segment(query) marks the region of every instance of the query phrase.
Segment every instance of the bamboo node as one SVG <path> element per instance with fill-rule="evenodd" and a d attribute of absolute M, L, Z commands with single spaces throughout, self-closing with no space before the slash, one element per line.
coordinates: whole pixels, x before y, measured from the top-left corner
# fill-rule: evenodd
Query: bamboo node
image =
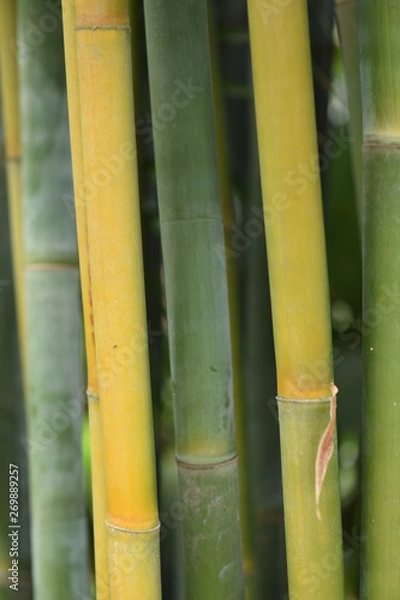
<path fill-rule="evenodd" d="M 155 526 L 151 528 L 143 529 L 138 530 L 130 528 L 126 528 L 112 524 L 106 519 L 106 527 L 112 530 L 127 533 L 133 535 L 148 535 L 156 533 L 159 531 L 161 526 L 159 521 Z"/>

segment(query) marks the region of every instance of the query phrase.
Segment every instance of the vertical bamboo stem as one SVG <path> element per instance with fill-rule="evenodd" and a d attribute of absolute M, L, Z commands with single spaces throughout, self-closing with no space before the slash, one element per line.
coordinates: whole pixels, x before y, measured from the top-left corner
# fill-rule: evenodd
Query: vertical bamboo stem
<path fill-rule="evenodd" d="M 399 187 L 400 149 L 400 80 L 399 47 L 400 5 L 387 0 L 359 0 L 358 5 L 358 23 L 363 129 L 363 247 L 364 257 L 363 280 L 363 322 L 371 325 L 370 332 L 363 345 L 365 388 L 362 422 L 362 534 L 365 540 L 361 549 L 362 574 L 360 598 L 371 600 L 388 600 L 397 596 L 400 585 L 398 558 L 400 546 L 400 532 L 396 525 L 400 520 L 400 421 L 398 392 L 400 384 L 399 354 L 400 350 L 400 317 L 398 293 L 400 283 L 398 261 L 400 242 L 400 204 Z"/>
<path fill-rule="evenodd" d="M 0 599 L 10 600 L 17 595 L 22 600 L 31 600 L 30 545 L 29 540 L 30 534 L 28 500 L 28 479 L 27 458 L 23 442 L 25 438 L 25 425 L 21 369 L 18 342 L 16 311 L 12 273 L 12 264 L 9 221 L 9 209 L 7 199 L 4 163 L 0 165 L 0 342 L 0 435 L 1 443 L 0 466 Z M 18 502 L 18 528 L 10 528 L 10 490 L 13 494 L 11 499 Z M 3 127 L 0 125 L 0 152 L 3 148 Z M 18 540 L 18 548 L 14 545 L 16 532 Z M 17 475 L 14 467 L 9 468 L 11 464 L 17 466 Z M 9 476 L 13 472 L 13 481 Z"/>
<path fill-rule="evenodd" d="M 25 336 L 23 286 L 23 240 L 21 182 L 20 118 L 19 111 L 19 100 L 17 54 L 16 50 L 17 8 L 17 0 L 0 0 L 0 62 L 2 106 L 5 140 L 5 153 L 11 236 L 13 268 L 14 275 L 20 350 L 20 354 L 22 365 L 22 374 L 25 370 Z"/>
<path fill-rule="evenodd" d="M 221 207 L 221 192 L 219 176 L 209 46 L 207 5 L 206 0 L 190 3 L 180 0 L 160 4 L 153 0 L 145 0 L 145 15 L 158 192 L 165 277 L 176 438 L 176 446 L 181 502 L 186 509 L 186 518 L 181 521 L 185 596 L 189 600 L 208 598 L 244 598 L 240 540 L 237 477 L 237 461 L 234 436 L 228 301 L 225 256 L 217 251 L 224 243 Z"/>
<path fill-rule="evenodd" d="M 277 373 L 288 572 L 290 599 L 344 598 L 337 454 L 335 429 L 336 393 L 333 384 L 328 288 L 323 226 L 320 182 L 318 177 L 309 178 L 301 177 L 301 165 L 318 164 L 306 0 L 302 0 L 275 7 L 260 0 L 248 0 L 259 151 L 271 293 Z"/>
<path fill-rule="evenodd" d="M 88 593 L 87 535 L 84 500 L 81 447 L 81 322 L 75 224 L 62 198 L 72 190 L 61 19 L 58 14 L 50 14 L 46 0 L 20 0 L 18 17 L 19 29 L 18 41 L 20 65 L 22 180 L 24 219 L 24 277 L 27 343 L 26 348 L 26 395 L 29 437 L 28 441 L 31 495 L 34 595 L 41 600 L 64 600 Z"/>
<path fill-rule="evenodd" d="M 71 0 L 63 0 L 62 5 L 68 100 L 68 104 L 74 184 L 75 208 L 79 255 L 81 290 L 82 291 L 88 383 L 87 396 L 88 400 L 91 455 L 91 463 L 93 514 L 95 557 L 96 594 L 97 600 L 108 600 L 109 594 L 106 520 L 107 510 L 102 433 L 96 368 L 95 343 L 88 246 L 86 207 L 84 201 L 83 166 L 78 78 L 78 69 L 76 49 L 75 18 L 75 3 Z"/>
<path fill-rule="evenodd" d="M 216 139 L 221 195 L 221 204 L 225 246 L 227 250 L 226 257 L 226 265 L 231 341 L 235 438 L 238 455 L 238 471 L 241 532 L 246 599 L 250 600 L 256 597 L 257 592 L 256 569 L 252 523 L 250 488 L 248 472 L 248 458 L 246 428 L 246 411 L 243 387 L 239 303 L 239 294 L 237 265 L 230 254 L 232 232 L 232 228 L 234 224 L 233 201 L 229 170 L 225 119 L 215 35 L 215 19 L 212 5 L 208 1 L 212 77 L 216 130 Z"/>
<path fill-rule="evenodd" d="M 76 4 L 76 27 L 83 156 L 90 264 L 96 343 L 96 350 L 107 491 L 107 524 L 109 577 L 112 600 L 131 597 L 146 600 L 160 599 L 159 548 L 159 526 L 157 508 L 155 466 L 145 307 L 133 105 L 129 17 L 127 3 L 122 0 L 86 1 L 78 0 Z"/>
<path fill-rule="evenodd" d="M 339 34 L 343 65 L 346 82 L 350 117 L 349 127 L 353 141 L 351 145 L 351 155 L 359 221 L 361 226 L 362 208 L 362 115 L 361 99 L 360 76 L 360 65 L 358 45 L 356 0 L 336 0 L 336 18 Z"/>

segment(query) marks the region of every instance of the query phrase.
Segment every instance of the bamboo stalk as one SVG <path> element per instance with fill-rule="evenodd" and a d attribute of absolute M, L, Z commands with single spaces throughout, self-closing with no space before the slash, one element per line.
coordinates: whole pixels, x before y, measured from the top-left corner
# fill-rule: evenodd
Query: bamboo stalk
<path fill-rule="evenodd" d="M 239 294 L 237 264 L 232 258 L 231 246 L 232 228 L 234 224 L 233 201 L 229 170 L 225 118 L 215 35 L 215 20 L 212 4 L 208 2 L 212 80 L 215 116 L 217 153 L 221 194 L 221 204 L 225 246 L 227 250 L 226 257 L 226 265 L 231 341 L 235 437 L 238 459 L 239 498 L 241 532 L 246 599 L 250 600 L 257 597 L 257 579 L 251 506 L 251 490 L 248 471 L 248 456 L 246 428 L 246 410 L 243 386 L 239 304 Z"/>
<path fill-rule="evenodd" d="M 365 391 L 362 421 L 362 535 L 365 540 L 361 549 L 362 576 L 361 581 L 361 598 L 385 600 L 396 597 L 400 586 L 400 576 L 397 564 L 400 542 L 399 529 L 394 525 L 400 521 L 399 495 L 400 491 L 400 417 L 398 411 L 398 394 L 400 375 L 398 356 L 400 349 L 400 318 L 398 297 L 399 281 L 398 258 L 400 243 L 400 220 L 398 179 L 400 159 L 399 145 L 400 137 L 400 70 L 398 62 L 399 48 L 400 6 L 387 0 L 363 0 L 358 3 L 358 23 L 363 129 L 363 247 L 364 257 L 363 280 L 363 322 L 371 325 L 370 332 L 363 344 Z"/>
<path fill-rule="evenodd" d="M 259 0 L 249 0 L 248 5 L 258 138 L 271 293 L 277 376 L 289 589 L 290 599 L 344 598 L 337 454 L 335 429 L 336 393 L 333 383 L 332 353 L 320 183 L 318 179 L 301 177 L 301 165 L 318 164 L 306 0 L 276 8 Z"/>
<path fill-rule="evenodd" d="M 14 598 L 16 591 L 22 600 L 31 599 L 29 526 L 27 458 L 23 444 L 25 436 L 25 426 L 21 369 L 18 342 L 16 312 L 12 274 L 12 263 L 9 224 L 9 212 L 7 198 L 4 162 L 0 166 L 0 354 L 0 438 L 3 446 L 0 455 L 0 599 L 7 600 Z M 18 527 L 10 528 L 10 501 L 18 503 Z M 0 124 L 0 148 L 3 149 L 3 128 Z M 18 548 L 14 545 L 18 537 Z M 9 473 L 13 474 L 12 480 Z"/>
<path fill-rule="evenodd" d="M 9 209 L 11 232 L 12 254 L 19 337 L 19 342 L 21 350 L 22 372 L 25 372 L 25 332 L 23 288 L 23 239 L 21 185 L 20 117 L 19 112 L 19 99 L 17 57 L 16 50 L 17 4 L 16 0 L 0 0 L 0 61 L 2 104 L 5 140 L 5 153 Z"/>
<path fill-rule="evenodd" d="M 279 432 L 276 403 L 274 399 L 276 387 L 275 364 L 269 284 L 263 219 L 254 106 L 250 105 L 249 110 L 250 140 L 249 144 L 250 152 L 248 158 L 248 211 L 245 223 L 256 224 L 258 219 L 260 229 L 254 237 L 245 255 L 247 277 L 246 282 L 244 312 L 244 381 L 248 412 L 249 462 L 250 479 L 252 488 L 252 493 L 257 554 L 257 565 L 260 576 L 260 598 L 283 598 L 287 587 L 283 514 L 283 503 L 279 440 Z"/>
<path fill-rule="evenodd" d="M 145 17 L 157 179 L 165 276 L 176 439 L 176 450 L 181 502 L 186 508 L 186 518 L 181 521 L 185 596 L 188 600 L 208 598 L 244 598 L 240 540 L 237 477 L 237 461 L 234 436 L 228 301 L 225 256 L 218 253 L 218 247 L 223 247 L 223 230 L 221 208 L 221 191 L 219 177 L 207 25 L 208 19 L 206 1 L 192 3 L 176 0 L 161 5 L 153 0 L 145 0 Z"/>
<path fill-rule="evenodd" d="M 351 155 L 358 213 L 360 226 L 361 225 L 362 209 L 362 116 L 361 98 L 360 77 L 360 65 L 358 45 L 356 0 L 336 0 L 335 14 L 339 35 L 341 52 L 346 83 L 350 117 L 349 127 L 353 141 L 351 145 Z"/>
<path fill-rule="evenodd" d="M 96 594 L 97 600 L 106 600 L 110 597 L 109 588 L 106 519 L 107 512 L 102 433 L 97 376 L 96 369 L 95 340 L 93 324 L 93 312 L 88 247 L 86 207 L 82 199 L 84 194 L 83 181 L 83 164 L 81 134 L 80 107 L 78 80 L 78 69 L 76 47 L 75 20 L 75 3 L 71 0 L 62 0 L 63 16 L 64 44 L 65 51 L 68 102 L 75 200 L 75 208 L 79 255 L 81 290 L 82 294 L 86 351 L 88 388 L 87 393 L 89 412 L 93 516 L 95 557 Z"/>
<path fill-rule="evenodd" d="M 114 600 L 131 597 L 146 600 L 160 599 L 159 526 L 157 509 L 155 465 L 145 307 L 133 105 L 129 17 L 127 4 L 123 0 L 92 2 L 77 0 L 76 5 L 76 27 L 83 156 L 90 264 L 96 343 L 96 350 L 107 491 L 107 525 L 109 576 L 111 596 Z"/>
<path fill-rule="evenodd" d="M 57 15 L 50 15 L 46 0 L 21 0 L 18 13 L 20 62 L 22 181 L 24 216 L 24 277 L 27 343 L 26 348 L 26 396 L 29 436 L 28 440 L 31 498 L 34 595 L 41 600 L 63 600 L 88 593 L 87 537 L 84 498 L 81 449 L 81 360 L 80 355 L 81 325 L 75 224 L 62 199 L 72 188 L 61 20 Z"/>

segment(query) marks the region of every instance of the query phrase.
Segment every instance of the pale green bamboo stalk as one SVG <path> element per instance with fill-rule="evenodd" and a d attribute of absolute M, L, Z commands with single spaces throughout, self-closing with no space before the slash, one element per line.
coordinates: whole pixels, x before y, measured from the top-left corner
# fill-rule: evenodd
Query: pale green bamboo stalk
<path fill-rule="evenodd" d="M 358 213 L 360 226 L 362 217 L 362 114 L 360 80 L 360 64 L 358 44 L 357 25 L 357 17 L 356 0 L 336 0 L 336 7 L 335 11 L 338 30 L 344 71 L 347 89 L 347 94 L 350 116 L 349 127 L 353 140 L 350 148 L 352 163 Z"/>
<path fill-rule="evenodd" d="M 18 38 L 20 69 L 22 173 L 25 257 L 24 269 L 26 296 L 27 367 L 26 396 L 28 419 L 28 436 L 32 522 L 32 544 L 34 593 L 37 600 L 69 600 L 88 594 L 87 535 L 84 502 L 81 449 L 81 417 L 83 402 L 81 364 L 81 318 L 75 223 L 63 199 L 72 195 L 72 179 L 70 158 L 60 4 L 53 5 L 54 11 L 50 11 L 46 0 L 20 0 L 18 19 Z"/>
<path fill-rule="evenodd" d="M 225 256 L 217 250 L 224 246 L 209 46 L 206 0 L 192 3 L 176 0 L 161 5 L 155 0 L 145 0 L 145 17 L 160 215 L 167 302 L 167 308 L 176 434 L 176 446 L 181 502 L 186 508 L 186 517 L 181 521 L 185 596 L 189 600 L 209 598 L 234 600 L 244 597 L 239 517 L 237 471 L 233 418 L 232 383 L 228 301 Z"/>
<path fill-rule="evenodd" d="M 400 521 L 400 420 L 398 391 L 400 386 L 400 314 L 398 294 L 400 279 L 398 259 L 400 247 L 400 200 L 399 181 L 400 159 L 400 74 L 399 51 L 400 5 L 388 0 L 358 0 L 358 24 L 363 126 L 363 247 L 364 257 L 363 280 L 363 322 L 371 327 L 363 344 L 365 388 L 362 422 L 362 536 L 366 538 L 361 547 L 362 574 L 360 598 L 371 600 L 389 600 L 398 596 L 400 587 L 400 572 L 398 565 L 400 546 L 400 532 L 397 525 Z"/>

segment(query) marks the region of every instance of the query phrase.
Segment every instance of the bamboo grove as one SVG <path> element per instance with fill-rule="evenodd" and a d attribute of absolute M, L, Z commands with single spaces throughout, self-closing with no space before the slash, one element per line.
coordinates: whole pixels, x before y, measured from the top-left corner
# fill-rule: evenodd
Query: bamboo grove
<path fill-rule="evenodd" d="M 3 160 L 0 169 L 0 600 L 12 598 L 17 591 L 23 600 L 356 600 L 395 600 L 400 590 L 400 404 L 399 199 L 400 80 L 399 53 L 400 4 L 387 0 L 0 0 L 0 139 Z"/>

